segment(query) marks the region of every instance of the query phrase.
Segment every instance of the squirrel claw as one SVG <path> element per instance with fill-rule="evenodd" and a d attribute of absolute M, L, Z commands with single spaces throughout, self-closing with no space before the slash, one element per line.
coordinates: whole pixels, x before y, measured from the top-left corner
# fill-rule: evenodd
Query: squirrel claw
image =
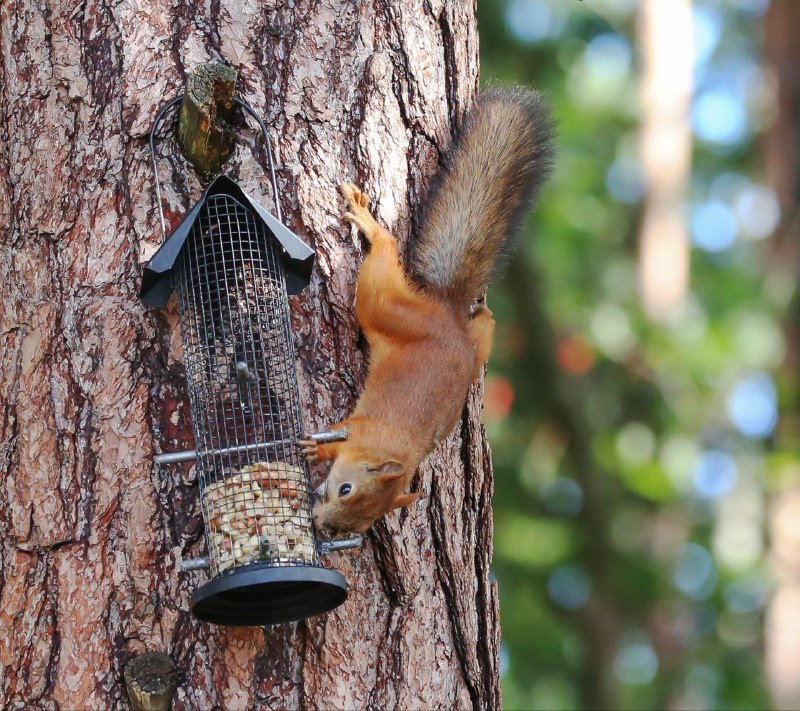
<path fill-rule="evenodd" d="M 338 186 L 339 193 L 349 202 L 351 202 L 354 196 L 357 191 L 357 187 L 352 183 L 343 183 Z"/>
<path fill-rule="evenodd" d="M 346 183 L 341 184 L 339 187 L 339 191 L 348 202 L 353 206 L 368 207 L 369 203 L 369 197 L 363 192 L 353 183 Z"/>
<path fill-rule="evenodd" d="M 310 462 L 317 461 L 319 458 L 318 445 L 308 434 L 304 434 L 305 438 L 298 441 L 298 443 L 301 447 L 300 454 Z"/>
<path fill-rule="evenodd" d="M 369 196 L 352 183 L 344 183 L 339 186 L 339 191 L 347 201 L 351 209 L 355 210 L 357 212 L 360 208 L 365 210 L 368 208 L 370 201 Z"/>
<path fill-rule="evenodd" d="M 378 225 L 368 210 L 369 201 L 369 197 L 355 185 L 351 183 L 343 183 L 338 187 L 341 193 L 348 203 L 349 210 L 342 215 L 342 221 L 354 224 L 364 235 L 370 243 L 375 239 L 379 231 Z"/>

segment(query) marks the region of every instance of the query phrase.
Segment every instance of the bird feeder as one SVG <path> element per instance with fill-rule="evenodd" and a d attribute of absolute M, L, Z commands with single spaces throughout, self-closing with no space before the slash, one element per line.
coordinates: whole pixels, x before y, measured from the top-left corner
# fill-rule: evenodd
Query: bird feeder
<path fill-rule="evenodd" d="M 300 292 L 309 282 L 314 251 L 282 224 L 267 128 L 249 106 L 237 98 L 236 102 L 257 119 L 264 135 L 277 217 L 272 215 L 227 176 L 217 177 L 145 267 L 140 295 L 147 306 L 163 307 L 174 290 L 177 294 L 186 376 L 195 440 L 195 450 L 157 456 L 158 464 L 195 460 L 208 557 L 184 565 L 184 569 L 208 566 L 212 578 L 194 592 L 190 608 L 201 620 L 228 625 L 262 625 L 298 620 L 328 611 L 347 599 L 345 578 L 321 564 L 320 554 L 358 544 L 361 540 L 318 542 L 313 528 L 309 472 L 296 444 L 304 433 L 287 294 Z M 162 109 L 152 129 L 150 143 L 156 170 L 154 140 L 160 120 L 179 103 L 180 97 Z M 163 228 L 160 188 L 156 171 L 156 191 Z M 320 441 L 331 441 L 335 433 L 314 435 Z"/>

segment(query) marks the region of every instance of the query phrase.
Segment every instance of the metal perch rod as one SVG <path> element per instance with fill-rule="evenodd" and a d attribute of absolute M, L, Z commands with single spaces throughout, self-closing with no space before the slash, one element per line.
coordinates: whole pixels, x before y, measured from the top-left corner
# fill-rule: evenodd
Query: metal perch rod
<path fill-rule="evenodd" d="M 363 536 L 358 535 L 352 537 L 327 541 L 325 541 L 319 544 L 319 552 L 325 556 L 331 553 L 360 547 L 364 541 Z M 179 569 L 183 572 L 204 569 L 209 567 L 210 561 L 209 557 L 202 557 L 193 559 L 181 559 L 179 563 Z"/>
<path fill-rule="evenodd" d="M 208 456 L 231 453 L 239 453 L 251 450 L 273 446 L 294 444 L 299 441 L 295 438 L 288 438 L 280 440 L 210 450 L 202 452 L 195 450 L 188 450 L 158 455 L 154 458 L 158 465 L 166 465 L 194 461 L 200 456 Z M 347 440 L 347 432 L 344 430 L 333 430 L 310 434 L 309 437 L 319 444 Z"/>

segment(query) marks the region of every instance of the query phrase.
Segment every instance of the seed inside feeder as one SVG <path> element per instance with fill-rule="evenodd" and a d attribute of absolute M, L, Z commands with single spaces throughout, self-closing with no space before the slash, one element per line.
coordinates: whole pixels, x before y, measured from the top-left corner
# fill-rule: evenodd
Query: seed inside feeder
<path fill-rule="evenodd" d="M 305 503 L 307 498 L 304 469 L 282 462 L 260 462 L 247 466 L 206 487 L 204 495 L 211 536 L 211 558 L 219 573 L 233 566 L 263 560 L 286 562 L 293 561 L 312 565 L 314 561 L 314 547 L 310 520 Z"/>

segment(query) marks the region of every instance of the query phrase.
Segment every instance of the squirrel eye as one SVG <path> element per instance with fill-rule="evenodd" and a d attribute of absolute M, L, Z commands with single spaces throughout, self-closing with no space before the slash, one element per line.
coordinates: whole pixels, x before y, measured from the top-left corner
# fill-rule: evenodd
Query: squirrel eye
<path fill-rule="evenodd" d="M 338 493 L 340 497 L 345 496 L 350 493 L 352 489 L 352 485 L 349 483 L 343 483 L 339 488 Z"/>

